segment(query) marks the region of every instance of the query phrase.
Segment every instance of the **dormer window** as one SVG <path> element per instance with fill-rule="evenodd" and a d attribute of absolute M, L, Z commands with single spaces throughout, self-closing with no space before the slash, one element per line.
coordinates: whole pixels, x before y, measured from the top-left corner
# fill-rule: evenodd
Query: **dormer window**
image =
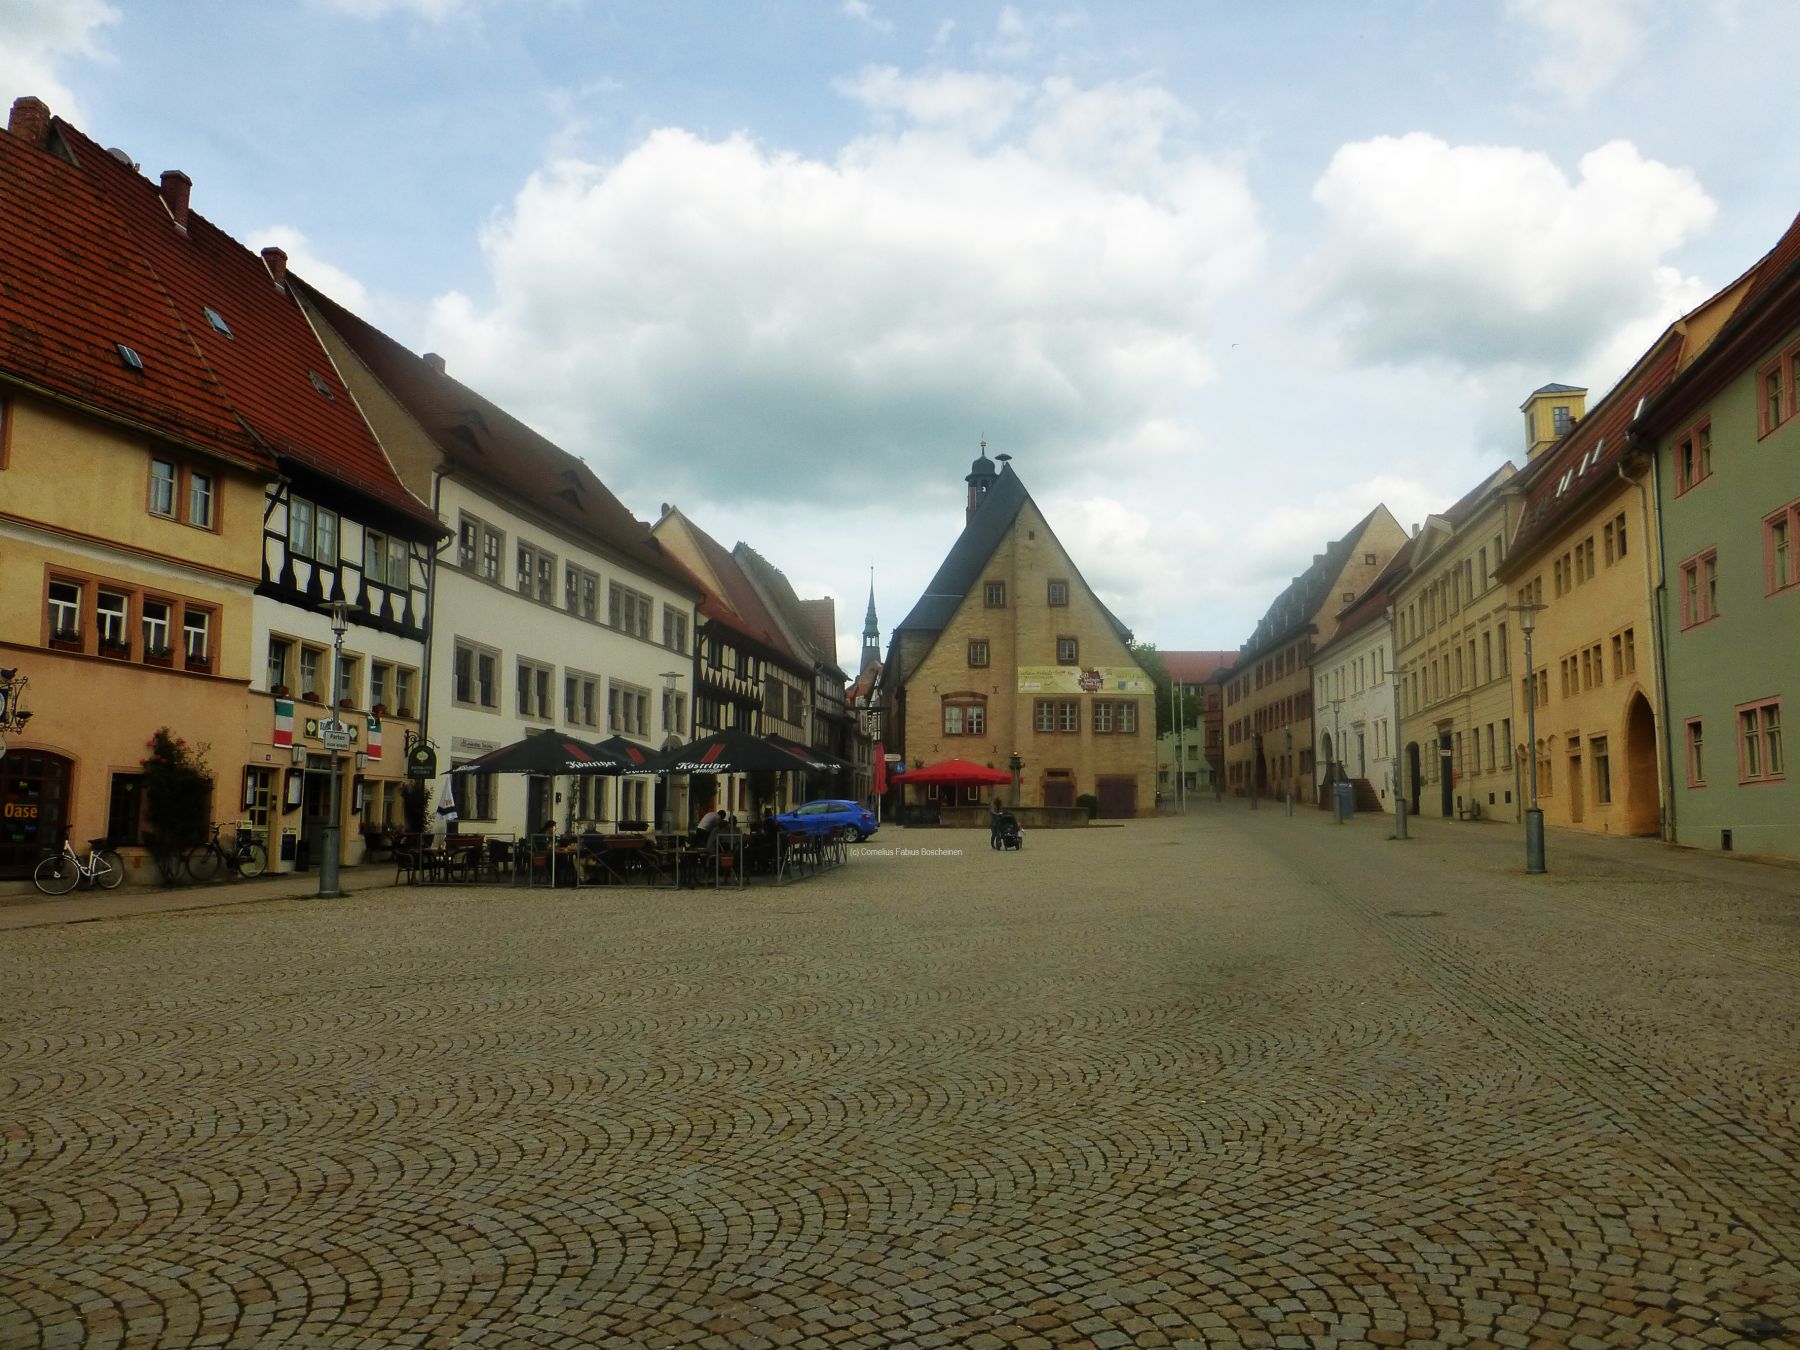
<path fill-rule="evenodd" d="M 145 369 L 144 361 L 134 349 L 122 343 L 115 344 L 122 364 L 129 369 L 141 372 Z"/>
<path fill-rule="evenodd" d="M 321 375 L 313 371 L 308 371 L 308 377 L 312 385 L 319 394 L 330 401 L 335 397 L 330 386 Z"/>
<path fill-rule="evenodd" d="M 229 338 L 236 336 L 220 313 L 209 307 L 203 307 L 203 314 L 210 326 L 216 331 Z"/>

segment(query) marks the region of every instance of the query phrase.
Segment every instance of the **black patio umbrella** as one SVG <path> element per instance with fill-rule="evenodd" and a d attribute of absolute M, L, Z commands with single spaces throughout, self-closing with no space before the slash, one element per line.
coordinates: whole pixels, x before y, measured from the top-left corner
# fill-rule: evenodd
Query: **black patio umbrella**
<path fill-rule="evenodd" d="M 599 754 L 625 761 L 619 772 L 623 774 L 636 774 L 657 752 L 621 735 L 614 735 L 601 741 L 586 743 L 589 749 Z"/>
<path fill-rule="evenodd" d="M 804 757 L 811 762 L 806 766 L 816 772 L 844 772 L 853 770 L 854 766 L 848 761 L 829 752 L 810 747 L 778 733 L 771 733 L 766 738 L 771 742 Z"/>
<path fill-rule="evenodd" d="M 629 771 L 632 766 L 625 757 L 604 751 L 597 747 L 558 733 L 540 733 L 499 748 L 454 769 L 452 773 L 521 773 L 540 776 L 601 774 L 616 775 Z"/>
<path fill-rule="evenodd" d="M 803 748 L 787 748 L 770 740 L 735 729 L 727 729 L 650 756 L 641 767 L 624 770 L 630 773 L 711 775 L 768 772 L 826 772 L 830 767 Z"/>

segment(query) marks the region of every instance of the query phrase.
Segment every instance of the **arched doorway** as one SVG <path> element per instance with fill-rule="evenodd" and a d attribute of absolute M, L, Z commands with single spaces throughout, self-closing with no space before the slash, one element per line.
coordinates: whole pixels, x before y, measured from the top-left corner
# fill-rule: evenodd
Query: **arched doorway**
<path fill-rule="evenodd" d="M 1407 780 L 1406 790 L 1409 798 L 1409 810 L 1414 815 L 1418 815 L 1420 804 L 1421 780 L 1421 751 L 1418 742 L 1410 742 L 1406 748 Z"/>
<path fill-rule="evenodd" d="M 1660 832 L 1660 809 L 1657 766 L 1657 741 L 1654 715 L 1648 701 L 1640 691 L 1633 695 L 1627 709 L 1625 747 L 1626 754 L 1624 832 L 1633 836 L 1655 835 Z"/>
<path fill-rule="evenodd" d="M 1321 739 L 1324 772 L 1323 780 L 1327 785 L 1335 780 L 1335 762 L 1333 741 L 1330 733 L 1323 733 Z"/>
<path fill-rule="evenodd" d="M 68 821 L 72 760 L 46 751 L 10 749 L 0 761 L 0 877 L 13 878 L 29 877 L 47 847 L 60 847 L 63 829 Z"/>
<path fill-rule="evenodd" d="M 1257 797 L 1267 795 L 1268 779 L 1268 765 L 1259 739 L 1256 745 L 1253 766 L 1252 791 Z"/>

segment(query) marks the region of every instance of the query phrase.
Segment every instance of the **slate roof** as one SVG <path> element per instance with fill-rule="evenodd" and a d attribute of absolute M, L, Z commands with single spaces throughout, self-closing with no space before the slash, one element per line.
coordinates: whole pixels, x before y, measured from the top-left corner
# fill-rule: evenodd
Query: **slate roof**
<path fill-rule="evenodd" d="M 570 531 L 573 537 L 594 543 L 681 591 L 692 590 L 693 574 L 677 566 L 650 536 L 650 526 L 633 516 L 583 460 L 561 448 L 488 399 L 449 375 L 303 281 L 293 278 L 292 283 L 427 434 L 458 473 L 478 479 L 524 503 Z"/>
<path fill-rule="evenodd" d="M 732 553 L 677 508 L 671 508 L 671 513 L 679 514 L 708 567 L 724 589 L 721 595 L 702 585 L 702 612 L 734 629 L 797 666 L 804 663 L 786 639 L 776 618 L 770 613 L 756 589 Z M 699 578 L 683 567 L 684 573 L 698 582 Z"/>
<path fill-rule="evenodd" d="M 754 549 L 740 541 L 733 550 L 733 556 L 744 573 L 767 601 L 772 614 L 790 636 L 789 647 L 806 660 L 824 665 L 844 683 L 849 678 L 837 665 L 835 658 L 835 638 L 834 634 L 826 648 L 821 648 L 814 635 L 814 621 L 804 607 L 809 603 L 799 598 L 785 574 Z"/>
<path fill-rule="evenodd" d="M 1345 535 L 1330 543 L 1322 554 L 1316 555 L 1311 565 L 1276 597 L 1237 656 L 1233 667 L 1256 658 L 1266 651 L 1283 644 L 1309 625 L 1324 603 L 1334 583 L 1364 532 L 1385 507 L 1378 505 L 1354 525 Z"/>
<path fill-rule="evenodd" d="M 1003 466 L 912 610 L 890 634 L 890 649 L 902 632 L 935 633 L 945 628 L 959 605 L 983 574 L 985 567 L 1030 496 L 1009 462 Z M 1131 632 L 1096 596 L 1092 597 L 1122 642 L 1131 642 Z"/>
<path fill-rule="evenodd" d="M 809 624 L 808 636 L 827 663 L 833 667 L 838 667 L 835 602 L 829 597 L 814 599 L 803 599 L 799 601 L 800 607 Z"/>
<path fill-rule="evenodd" d="M 13 135 L 0 133 L 0 373 L 105 415 L 127 421 L 253 469 L 271 472 L 275 463 L 237 419 L 221 385 L 102 182 L 87 170 L 88 153 L 112 157 L 85 140 L 80 165 Z M 142 372 L 127 368 L 115 347 L 123 342 L 143 358 Z M 67 135 L 65 125 L 53 123 L 52 137 Z"/>

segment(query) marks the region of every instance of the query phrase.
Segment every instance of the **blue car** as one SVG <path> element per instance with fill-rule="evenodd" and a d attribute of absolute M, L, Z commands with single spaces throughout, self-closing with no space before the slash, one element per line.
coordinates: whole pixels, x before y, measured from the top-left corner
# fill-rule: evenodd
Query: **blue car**
<path fill-rule="evenodd" d="M 815 834 L 828 834 L 843 830 L 852 831 L 858 841 L 865 840 L 878 830 L 879 824 L 872 812 L 852 801 L 835 799 L 820 799 L 808 803 L 776 817 L 777 823 L 785 830 Z"/>

